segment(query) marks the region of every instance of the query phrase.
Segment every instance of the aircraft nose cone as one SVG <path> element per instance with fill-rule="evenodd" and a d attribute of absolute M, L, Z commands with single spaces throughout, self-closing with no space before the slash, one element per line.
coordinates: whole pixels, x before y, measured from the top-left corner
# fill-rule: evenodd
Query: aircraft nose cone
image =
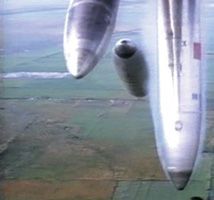
<path fill-rule="evenodd" d="M 169 175 L 171 180 L 175 186 L 177 190 L 183 190 L 187 184 L 191 175 L 192 171 L 183 171 L 179 172 L 169 171 Z"/>
<path fill-rule="evenodd" d="M 67 68 L 68 70 L 74 78 L 78 79 L 82 78 L 88 74 L 88 72 L 92 70 L 94 66 L 94 62 L 96 62 L 96 58 L 95 54 L 91 51 L 87 49 L 83 48 L 79 48 L 81 49 L 76 49 L 76 53 L 71 55 L 71 58 L 67 60 Z"/>

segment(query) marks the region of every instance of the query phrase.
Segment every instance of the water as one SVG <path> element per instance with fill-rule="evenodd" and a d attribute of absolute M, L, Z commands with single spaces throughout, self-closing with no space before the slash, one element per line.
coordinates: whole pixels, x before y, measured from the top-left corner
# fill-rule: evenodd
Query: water
<path fill-rule="evenodd" d="M 5 73 L 0 75 L 0 78 L 5 79 L 22 79 L 20 78 L 25 79 L 59 79 L 66 78 L 71 76 L 70 74 L 66 72 L 62 73 L 58 72 L 17 72 L 15 73 Z"/>

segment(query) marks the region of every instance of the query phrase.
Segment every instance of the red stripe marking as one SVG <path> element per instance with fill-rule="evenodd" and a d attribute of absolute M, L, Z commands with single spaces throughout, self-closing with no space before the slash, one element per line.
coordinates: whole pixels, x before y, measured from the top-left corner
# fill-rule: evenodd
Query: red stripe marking
<path fill-rule="evenodd" d="M 202 60 L 201 59 L 201 43 L 193 43 L 193 55 L 194 59 Z"/>

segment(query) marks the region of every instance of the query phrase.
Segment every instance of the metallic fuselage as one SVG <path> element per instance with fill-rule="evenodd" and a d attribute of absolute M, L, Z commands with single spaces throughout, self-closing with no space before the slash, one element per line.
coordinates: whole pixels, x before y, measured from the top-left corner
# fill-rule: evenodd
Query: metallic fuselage
<path fill-rule="evenodd" d="M 160 121 L 159 132 L 156 131 L 156 140 L 158 144 L 158 150 L 164 170 L 178 189 L 183 189 L 187 183 L 192 172 L 198 151 L 201 139 L 201 132 L 203 104 L 202 97 L 203 93 L 202 88 L 202 68 L 201 61 L 202 57 L 200 31 L 200 8 L 198 0 L 158 0 L 158 73 L 158 82 L 159 86 L 158 91 L 159 111 Z"/>

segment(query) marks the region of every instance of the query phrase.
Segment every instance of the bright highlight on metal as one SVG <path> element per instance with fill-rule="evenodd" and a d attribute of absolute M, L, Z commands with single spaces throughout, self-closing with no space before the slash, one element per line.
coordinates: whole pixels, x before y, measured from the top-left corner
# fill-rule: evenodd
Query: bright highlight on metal
<path fill-rule="evenodd" d="M 200 31 L 200 8 L 198 0 L 186 1 L 188 0 L 158 0 L 158 74 L 159 112 L 160 120 L 158 132 L 156 134 L 156 138 L 158 145 L 158 150 L 163 167 L 166 173 L 178 190 L 184 189 L 192 173 L 195 162 L 201 141 L 201 133 L 203 105 L 202 97 L 203 93 L 202 88 L 201 42 Z"/>
<path fill-rule="evenodd" d="M 95 66 L 105 52 L 108 43 L 111 37 L 115 24 L 118 7 L 118 0 L 72 0 L 67 12 L 64 31 L 64 54 L 68 71 L 76 78 L 81 78 L 88 74 Z"/>

